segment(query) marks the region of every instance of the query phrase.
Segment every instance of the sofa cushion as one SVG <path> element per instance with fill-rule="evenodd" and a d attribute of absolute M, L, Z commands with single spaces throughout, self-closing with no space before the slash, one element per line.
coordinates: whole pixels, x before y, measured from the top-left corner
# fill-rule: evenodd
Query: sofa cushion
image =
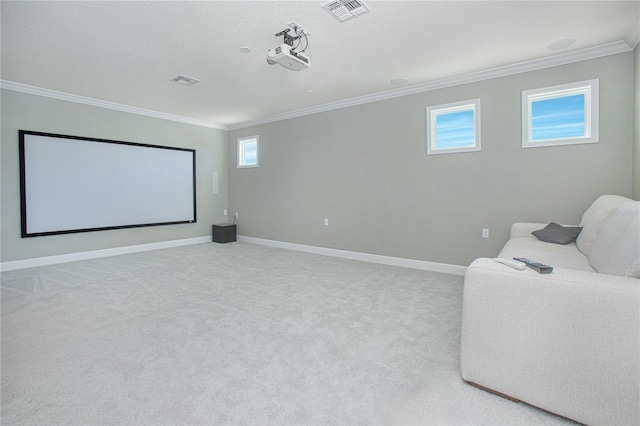
<path fill-rule="evenodd" d="M 568 244 L 575 241 L 582 228 L 578 227 L 566 227 L 553 222 L 550 222 L 545 228 L 531 232 L 531 234 L 541 241 L 557 244 Z"/>
<path fill-rule="evenodd" d="M 602 228 L 606 220 L 617 207 L 631 200 L 622 196 L 612 195 L 604 195 L 597 198 L 594 202 L 584 213 L 580 222 L 579 226 L 583 228 L 576 241 L 577 248 L 588 257 L 593 244 Z"/>
<path fill-rule="evenodd" d="M 571 243 L 566 245 L 552 244 L 538 240 L 530 235 L 529 237 L 515 238 L 510 239 L 505 245 L 498 256 L 509 259 L 516 257 L 525 257 L 546 264 L 555 268 L 563 268 L 579 270 L 591 272 L 595 272 L 589 263 L 588 258 L 581 253 L 576 247 L 576 243 Z"/>
<path fill-rule="evenodd" d="M 589 262 L 596 271 L 608 274 L 640 278 L 640 201 L 631 201 L 622 205 L 614 211 L 606 221 L 593 244 L 589 256 Z"/>

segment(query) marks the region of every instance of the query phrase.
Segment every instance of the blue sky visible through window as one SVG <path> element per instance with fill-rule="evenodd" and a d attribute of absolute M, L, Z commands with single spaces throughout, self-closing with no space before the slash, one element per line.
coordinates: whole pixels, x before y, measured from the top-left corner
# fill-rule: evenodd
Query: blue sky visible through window
<path fill-rule="evenodd" d="M 257 141 L 252 141 L 250 142 L 248 141 L 244 143 L 244 157 L 246 165 L 257 165 Z"/>
<path fill-rule="evenodd" d="M 537 141 L 553 139 L 565 139 L 585 136 L 585 94 L 574 95 L 542 100 L 532 102 L 531 109 L 532 124 L 531 135 L 532 141 Z"/>
<path fill-rule="evenodd" d="M 474 116 L 474 110 L 462 111 L 442 114 L 438 114 L 436 120 L 436 133 L 437 149 L 469 147 L 475 146 Z"/>

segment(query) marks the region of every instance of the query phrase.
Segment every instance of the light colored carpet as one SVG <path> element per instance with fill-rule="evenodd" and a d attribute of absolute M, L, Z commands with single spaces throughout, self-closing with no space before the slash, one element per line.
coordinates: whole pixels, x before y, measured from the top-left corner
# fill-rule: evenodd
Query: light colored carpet
<path fill-rule="evenodd" d="M 511 402 L 465 384 L 459 374 L 459 343 L 462 285 L 462 277 L 320 256 L 243 243 L 219 244 L 210 243 L 2 273 L 1 375 L 3 424 L 62 424 L 67 425 L 134 424 L 558 424 L 571 422 L 521 403 Z"/>

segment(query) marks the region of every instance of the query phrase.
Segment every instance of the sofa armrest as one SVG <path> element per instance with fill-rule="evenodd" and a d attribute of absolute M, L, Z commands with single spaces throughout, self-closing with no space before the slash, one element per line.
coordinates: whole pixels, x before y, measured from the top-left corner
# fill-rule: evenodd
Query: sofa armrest
<path fill-rule="evenodd" d="M 518 271 L 485 258 L 473 261 L 465 273 L 461 338 L 461 373 L 465 380 L 586 424 L 639 424 L 640 326 L 640 279 L 558 268 L 550 274 L 540 274 L 530 269 Z"/>
<path fill-rule="evenodd" d="M 532 237 L 531 232 L 544 228 L 548 224 L 544 223 L 521 222 L 517 222 L 512 224 L 510 232 L 510 238 Z"/>

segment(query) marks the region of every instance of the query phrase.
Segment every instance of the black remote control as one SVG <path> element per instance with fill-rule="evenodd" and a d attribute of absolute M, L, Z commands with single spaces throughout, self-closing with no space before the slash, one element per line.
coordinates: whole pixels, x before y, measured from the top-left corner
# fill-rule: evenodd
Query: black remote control
<path fill-rule="evenodd" d="M 515 257 L 512 259 L 525 263 L 527 267 L 533 269 L 542 274 L 547 274 L 552 272 L 553 271 L 553 267 L 541 263 L 530 259 L 524 258 L 519 258 Z"/>

